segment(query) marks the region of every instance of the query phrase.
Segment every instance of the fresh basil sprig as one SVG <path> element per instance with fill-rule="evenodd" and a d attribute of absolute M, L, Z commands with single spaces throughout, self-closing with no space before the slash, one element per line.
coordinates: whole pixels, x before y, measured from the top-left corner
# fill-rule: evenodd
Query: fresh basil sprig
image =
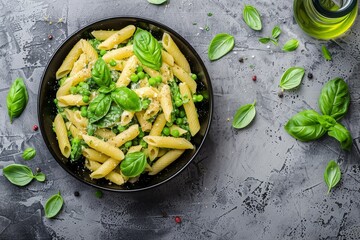
<path fill-rule="evenodd" d="M 42 182 L 45 181 L 45 175 L 42 173 L 38 173 L 34 175 L 31 169 L 28 167 L 24 165 L 20 164 L 11 164 L 3 168 L 3 175 L 13 184 L 19 186 L 25 186 L 31 182 L 34 178 L 38 181 Z"/>
<path fill-rule="evenodd" d="M 121 162 L 120 166 L 122 174 L 125 176 L 130 177 L 134 177 L 138 176 L 143 172 L 145 168 L 147 163 L 146 158 L 146 156 L 144 152 L 134 152 L 132 153 L 128 153 L 125 157 L 125 159 Z"/>
<path fill-rule="evenodd" d="M 333 59 L 332 58 L 331 54 L 328 49 L 327 49 L 325 45 L 323 45 L 321 49 L 323 56 L 325 59 L 325 60 L 329 61 Z"/>
<path fill-rule="evenodd" d="M 339 165 L 333 160 L 331 160 L 327 165 L 327 166 L 324 172 L 324 178 L 325 182 L 328 187 L 328 193 L 327 191 L 328 195 L 333 187 L 334 188 L 340 181 L 341 177 L 341 173 Z"/>
<path fill-rule="evenodd" d="M 17 78 L 13 83 L 11 86 L 7 96 L 7 104 L 8 114 L 10 118 L 10 122 L 12 123 L 13 119 L 19 117 L 25 108 L 27 104 L 28 100 L 28 93 L 26 87 L 22 78 Z"/>
<path fill-rule="evenodd" d="M 297 39 L 291 39 L 285 43 L 282 49 L 283 51 L 288 52 L 296 50 L 298 48 L 299 42 Z"/>
<path fill-rule="evenodd" d="M 150 3 L 156 5 L 160 5 L 168 1 L 166 0 L 146 0 Z"/>
<path fill-rule="evenodd" d="M 300 85 L 300 84 L 305 73 L 305 72 L 304 68 L 296 67 L 291 67 L 285 71 L 281 78 L 279 86 L 283 89 L 287 90 L 292 89 Z"/>
<path fill-rule="evenodd" d="M 33 148 L 29 148 L 25 149 L 22 155 L 22 158 L 25 160 L 29 160 L 33 159 L 36 155 L 36 150 Z"/>
<path fill-rule="evenodd" d="M 134 37 L 133 46 L 134 53 L 139 60 L 143 65 L 153 69 L 155 70 L 159 70 L 162 64 L 161 46 L 160 45 L 158 41 L 153 37 L 151 33 L 140 28 L 137 28 L 137 32 L 136 30 Z"/>
<path fill-rule="evenodd" d="M 94 66 L 91 72 L 92 78 L 97 85 L 101 87 L 108 87 L 111 83 L 111 73 L 109 68 L 105 61 L 101 58 L 98 58 L 94 65 Z"/>
<path fill-rule="evenodd" d="M 342 125 L 338 123 L 328 129 L 328 135 L 334 138 L 339 141 L 342 149 L 350 151 L 352 144 L 352 137 L 350 132 Z"/>
<path fill-rule="evenodd" d="M 56 216 L 60 211 L 63 205 L 64 201 L 59 191 L 58 193 L 52 196 L 46 201 L 44 209 L 45 211 L 45 216 L 48 218 L 52 218 Z"/>
<path fill-rule="evenodd" d="M 319 99 L 318 104 L 319 102 L 319 107 L 321 111 L 324 115 L 328 115 L 331 116 L 337 120 L 339 120 L 347 113 L 350 102 L 350 94 L 348 90 L 348 87 L 344 80 L 340 78 L 336 78 L 326 83 L 322 89 Z"/>
<path fill-rule="evenodd" d="M 232 50 L 234 46 L 235 42 L 234 38 L 233 36 L 226 33 L 220 33 L 215 36 L 212 40 L 208 48 L 208 56 L 211 61 L 216 60 L 222 57 Z"/>
<path fill-rule="evenodd" d="M 239 129 L 243 128 L 247 126 L 251 123 L 254 118 L 256 114 L 255 103 L 256 105 L 256 100 L 251 104 L 247 104 L 240 107 L 235 114 L 233 119 L 232 126 L 237 129 Z"/>
<path fill-rule="evenodd" d="M 96 98 L 91 101 L 89 105 L 87 110 L 88 116 L 90 123 L 93 123 L 99 120 L 105 116 L 109 110 L 111 106 L 112 98 L 108 95 L 103 94 L 99 94 Z"/>
<path fill-rule="evenodd" d="M 119 87 L 121 88 L 117 88 L 111 93 L 111 97 L 116 104 L 123 109 L 129 111 L 140 111 L 141 109 L 141 103 L 140 99 L 136 93 L 132 90 L 126 87 Z"/>
<path fill-rule="evenodd" d="M 250 5 L 245 5 L 245 7 L 243 11 L 243 19 L 245 22 L 251 29 L 256 30 L 261 30 L 262 28 L 262 24 L 260 15 L 256 8 Z"/>
<path fill-rule="evenodd" d="M 259 38 L 259 42 L 265 44 L 271 42 L 275 45 L 277 46 L 278 44 L 278 39 L 282 31 L 281 30 L 279 26 L 275 26 L 272 31 L 272 36 L 270 37 L 265 37 Z"/>

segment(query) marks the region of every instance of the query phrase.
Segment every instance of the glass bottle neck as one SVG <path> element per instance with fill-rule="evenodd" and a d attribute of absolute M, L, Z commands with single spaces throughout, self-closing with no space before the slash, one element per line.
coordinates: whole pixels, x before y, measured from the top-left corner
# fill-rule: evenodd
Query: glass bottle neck
<path fill-rule="evenodd" d="M 335 7 L 335 3 L 330 0 L 312 0 L 313 4 L 315 8 L 319 13 L 325 17 L 330 18 L 340 18 L 345 16 L 351 12 L 357 5 L 357 0 L 345 0 L 341 1 L 342 3 L 337 10 L 331 10 L 331 6 L 326 6 L 324 5 L 331 3 Z"/>

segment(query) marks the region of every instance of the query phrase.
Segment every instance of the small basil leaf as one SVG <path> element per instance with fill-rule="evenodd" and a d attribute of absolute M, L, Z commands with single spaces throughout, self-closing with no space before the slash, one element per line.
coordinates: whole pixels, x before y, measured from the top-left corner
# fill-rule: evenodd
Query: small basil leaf
<path fill-rule="evenodd" d="M 322 89 L 319 99 L 319 107 L 321 111 L 324 115 L 327 115 L 331 116 L 337 120 L 339 120 L 347 113 L 350 102 L 350 95 L 348 90 L 348 86 L 342 78 L 336 78 L 326 83 Z"/>
<path fill-rule="evenodd" d="M 239 129 L 243 128 L 247 126 L 251 123 L 254 118 L 256 114 L 256 110 L 255 107 L 256 101 L 253 101 L 255 102 L 251 104 L 247 104 L 240 107 L 235 114 L 234 117 L 232 124 L 233 127 L 237 129 Z"/>
<path fill-rule="evenodd" d="M 328 187 L 328 193 L 327 191 L 328 195 L 333 187 L 334 188 L 340 181 L 341 177 L 341 173 L 339 165 L 333 160 L 331 160 L 327 165 L 327 166 L 324 172 L 324 178 L 325 182 Z"/>
<path fill-rule="evenodd" d="M 166 0 L 147 0 L 149 3 L 157 5 L 160 5 L 168 1 Z"/>
<path fill-rule="evenodd" d="M 132 90 L 126 87 L 120 87 L 115 90 L 111 93 L 111 97 L 118 106 L 125 110 L 130 111 L 140 111 L 141 109 L 141 103 L 140 99 L 136 93 Z"/>
<path fill-rule="evenodd" d="M 75 162 L 79 160 L 81 158 L 82 154 L 82 144 L 81 140 L 75 137 L 71 141 L 71 149 L 70 160 L 71 162 Z"/>
<path fill-rule="evenodd" d="M 33 159 L 36 155 L 36 150 L 33 148 L 29 148 L 25 149 L 22 155 L 22 158 L 25 160 L 29 160 Z"/>
<path fill-rule="evenodd" d="M 245 5 L 245 7 L 243 11 L 243 18 L 245 22 L 251 29 L 256 30 L 261 30 L 262 28 L 262 24 L 260 15 L 256 8 L 250 5 Z"/>
<path fill-rule="evenodd" d="M 12 123 L 13 119 L 19 117 L 25 108 L 27 104 L 28 100 L 28 93 L 25 85 L 22 78 L 17 78 L 13 83 L 11 86 L 6 99 L 7 100 L 7 104 L 8 114 L 10 118 L 10 122 Z"/>
<path fill-rule="evenodd" d="M 234 46 L 235 42 L 234 38 L 233 36 L 226 33 L 220 33 L 215 36 L 210 43 L 208 50 L 208 56 L 211 61 L 216 60 L 222 57 L 232 50 Z"/>
<path fill-rule="evenodd" d="M 110 95 L 100 94 L 96 97 L 96 98 L 91 101 L 88 108 L 88 116 L 90 123 L 96 122 L 106 115 L 109 110 L 111 106 L 112 99 L 111 99 Z"/>
<path fill-rule="evenodd" d="M 144 170 L 147 164 L 146 157 L 145 153 L 141 152 L 134 152 L 132 153 L 128 153 L 125 158 L 121 163 L 120 165 L 121 171 L 124 176 L 131 177 L 135 177 L 140 175 Z"/>
<path fill-rule="evenodd" d="M 279 26 L 275 26 L 272 31 L 272 38 L 277 39 L 280 35 L 282 31 L 281 30 Z"/>
<path fill-rule="evenodd" d="M 332 58 L 331 54 L 328 50 L 325 45 L 323 45 L 321 51 L 322 49 L 323 58 L 324 56 L 325 60 L 329 61 L 333 59 Z"/>
<path fill-rule="evenodd" d="M 28 167 L 24 165 L 18 164 L 11 164 L 3 168 L 3 175 L 13 184 L 19 186 L 24 186 L 30 183 L 34 177 L 34 176 L 31 169 Z"/>
<path fill-rule="evenodd" d="M 271 37 L 270 41 L 276 46 L 278 46 L 278 40 L 276 39 L 272 39 Z"/>
<path fill-rule="evenodd" d="M 98 58 L 94 65 L 94 66 L 91 72 L 92 78 L 97 85 L 101 87 L 102 86 L 108 87 L 111 83 L 111 73 L 109 68 L 105 61 L 101 58 Z"/>
<path fill-rule="evenodd" d="M 60 211 L 64 202 L 62 197 L 59 191 L 59 193 L 52 196 L 48 199 L 46 203 L 44 208 L 45 212 L 45 216 L 48 218 L 52 218 L 56 216 Z"/>
<path fill-rule="evenodd" d="M 140 28 L 137 28 L 137 31 L 135 32 L 133 46 L 134 53 L 139 60 L 143 65 L 153 69 L 155 70 L 159 70 L 162 64 L 161 46 L 160 45 L 158 41 L 153 37 L 151 33 Z"/>
<path fill-rule="evenodd" d="M 284 51 L 288 52 L 296 50 L 298 48 L 299 42 L 297 39 L 292 39 L 288 41 L 284 44 L 284 45 L 282 49 Z"/>
<path fill-rule="evenodd" d="M 335 119 L 333 117 L 325 115 L 319 115 L 318 117 L 318 121 L 324 129 L 328 130 L 328 129 L 332 127 L 337 123 Z"/>
<path fill-rule="evenodd" d="M 36 173 L 34 176 L 35 179 L 40 182 L 44 182 L 46 178 L 46 175 L 43 173 Z"/>
<path fill-rule="evenodd" d="M 285 129 L 290 135 L 299 140 L 305 142 L 318 139 L 323 136 L 326 132 L 326 131 L 319 122 L 318 119 L 320 115 L 315 111 L 313 110 L 307 110 L 300 112 L 292 117 L 287 123 L 285 126 Z"/>
<path fill-rule="evenodd" d="M 265 37 L 263 38 L 259 38 L 259 42 L 265 44 L 270 42 L 270 38 L 269 37 Z"/>
<path fill-rule="evenodd" d="M 352 138 L 351 134 L 345 127 L 338 123 L 337 124 L 330 128 L 329 127 L 328 134 L 328 135 L 336 139 L 340 142 L 341 148 L 345 150 L 350 150 L 352 145 Z"/>
<path fill-rule="evenodd" d="M 109 87 L 103 86 L 98 89 L 99 92 L 102 93 L 106 94 L 112 92 L 116 87 L 116 85 L 114 84 L 110 84 L 110 85 Z"/>
<path fill-rule="evenodd" d="M 288 69 L 287 69 L 282 76 L 280 82 L 280 87 L 283 89 L 287 90 L 292 89 L 300 85 L 300 84 L 305 73 L 305 72 L 304 68 L 296 67 L 292 67 Z"/>

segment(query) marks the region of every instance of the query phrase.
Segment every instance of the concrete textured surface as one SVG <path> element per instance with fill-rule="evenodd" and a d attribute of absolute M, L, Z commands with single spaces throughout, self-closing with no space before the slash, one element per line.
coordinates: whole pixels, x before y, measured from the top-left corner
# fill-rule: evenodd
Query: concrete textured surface
<path fill-rule="evenodd" d="M 345 36 L 334 41 L 320 41 L 310 38 L 301 31 L 293 18 L 292 1 L 184 0 L 171 0 L 168 4 L 160 6 L 151 5 L 145 0 L 75 0 L 40 1 L 36 0 L 0 0 L 0 169 L 11 163 L 24 163 L 20 155 L 26 147 L 36 147 L 38 153 L 35 159 L 25 163 L 33 169 L 39 166 L 47 176 L 46 183 L 33 182 L 24 188 L 15 187 L 0 175 L 0 239 L 281 239 L 360 239 L 360 167 L 359 163 L 360 103 L 360 18 Z M 91 22 L 108 17 L 130 15 L 150 18 L 163 23 L 174 29 L 192 44 L 203 60 L 210 74 L 215 94 L 215 106 L 212 126 L 207 140 L 200 154 L 190 166 L 172 181 L 153 190 L 130 194 L 105 193 L 102 199 L 95 198 L 95 189 L 75 180 L 58 165 L 47 149 L 40 133 L 32 131 L 32 126 L 37 123 L 37 95 L 40 79 L 49 58 L 68 35 Z M 327 137 L 315 142 L 305 143 L 298 142 L 287 134 L 283 127 L 287 120 L 299 110 L 311 108 L 318 110 L 317 101 L 320 90 L 328 80 L 338 76 L 344 78 L 350 86 L 351 100 L 350 111 L 341 122 L 350 130 L 355 141 L 350 152 L 343 152 L 336 141 Z M 6 108 L 6 95 L 11 83 L 17 77 L 24 77 L 29 93 L 29 103 L 21 117 L 10 125 Z M 282 99 L 277 96 L 279 80 L 284 70 L 294 65 L 303 67 L 314 75 L 313 79 L 304 78 L 300 88 L 286 92 Z M 210 62 L 207 57 L 207 47 L 213 36 L 221 32 L 231 33 L 237 39 L 233 51 L 219 61 Z M 255 120 L 248 128 L 238 131 L 231 128 L 231 119 L 238 106 L 257 100 L 257 115 Z M 279 25 L 283 32 L 280 37 L 281 45 L 291 38 L 298 38 L 301 44 L 296 52 L 283 53 L 279 47 L 258 43 L 258 37 L 269 35 L 274 25 Z M 339 161 L 343 176 L 340 185 L 327 195 L 323 175 L 327 162 L 332 159 Z M 256 6 L 261 13 L 264 27 L 260 33 L 248 28 L 242 20 L 241 13 L 246 2 Z M 55 219 L 50 220 L 44 217 L 43 206 L 47 198 L 60 190 L 65 202 L 62 211 Z M 323 59 L 320 49 L 324 43 L 332 53 L 334 60 L 327 62 Z M 182 224 L 175 223 L 174 216 L 182 217 Z M 80 197 L 74 197 L 74 191 L 80 191 Z M 47 38 L 50 33 L 55 37 L 52 41 Z M 257 74 L 256 83 L 250 78 Z M 241 57 L 245 59 L 243 63 L 238 62 Z"/>

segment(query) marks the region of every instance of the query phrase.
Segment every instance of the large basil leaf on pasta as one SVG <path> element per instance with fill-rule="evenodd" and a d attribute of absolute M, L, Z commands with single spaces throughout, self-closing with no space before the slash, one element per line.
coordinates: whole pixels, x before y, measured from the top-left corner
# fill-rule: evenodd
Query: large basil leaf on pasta
<path fill-rule="evenodd" d="M 326 132 L 326 129 L 320 124 L 318 119 L 320 115 L 316 111 L 312 110 L 306 110 L 301 112 L 300 112 L 292 117 L 287 123 L 285 126 L 285 130 L 292 136 L 297 139 L 304 142 L 310 141 L 318 139 L 323 136 Z"/>
<path fill-rule="evenodd" d="M 111 83 L 111 73 L 109 68 L 105 61 L 101 58 L 99 58 L 95 63 L 95 64 L 91 72 L 92 78 L 96 83 L 98 85 L 101 87 L 103 86 L 108 87 Z"/>
<path fill-rule="evenodd" d="M 324 115 L 328 115 L 338 120 L 340 119 L 347 113 L 350 102 L 350 96 L 346 82 L 340 78 L 336 78 L 326 83 L 322 89 L 319 99 L 319 107 Z"/>
<path fill-rule="evenodd" d="M 90 123 L 93 123 L 99 120 L 105 116 L 108 112 L 111 106 L 112 99 L 110 95 L 100 94 L 96 97 L 96 98 L 91 101 L 88 107 L 88 116 Z"/>
<path fill-rule="evenodd" d="M 101 128 L 104 128 L 111 127 L 119 123 L 120 121 L 121 115 L 123 111 L 117 104 L 112 104 L 112 105 L 109 111 L 103 118 L 96 122 L 96 125 Z"/>
<path fill-rule="evenodd" d="M 121 163 L 120 167 L 123 175 L 129 177 L 134 177 L 138 176 L 143 172 L 145 168 L 147 163 L 146 158 L 146 156 L 144 152 L 135 152 L 131 153 L 128 153 L 125 157 L 125 158 Z"/>
<path fill-rule="evenodd" d="M 136 93 L 132 90 L 126 87 L 120 87 L 111 92 L 111 97 L 118 106 L 125 110 L 129 111 L 133 111 L 133 112 L 142 110 L 141 109 L 141 103 L 140 99 Z"/>
<path fill-rule="evenodd" d="M 13 83 L 11 86 L 7 96 L 7 104 L 8 114 L 10 118 L 10 122 L 12 123 L 13 119 L 19 117 L 25 108 L 27 104 L 28 100 L 28 93 L 25 85 L 22 78 L 17 78 Z"/>
<path fill-rule="evenodd" d="M 333 126 L 334 127 L 329 128 L 328 133 L 328 135 L 336 139 L 340 142 L 341 148 L 345 150 L 350 150 L 352 145 L 352 138 L 351 134 L 345 127 L 338 123 Z"/>
<path fill-rule="evenodd" d="M 153 69 L 155 70 L 159 70 L 162 64 L 162 62 L 161 47 L 159 43 L 151 34 L 151 33 L 140 28 L 137 28 L 137 32 L 136 30 L 134 37 L 133 46 L 134 53 L 139 60 L 143 65 Z"/>

